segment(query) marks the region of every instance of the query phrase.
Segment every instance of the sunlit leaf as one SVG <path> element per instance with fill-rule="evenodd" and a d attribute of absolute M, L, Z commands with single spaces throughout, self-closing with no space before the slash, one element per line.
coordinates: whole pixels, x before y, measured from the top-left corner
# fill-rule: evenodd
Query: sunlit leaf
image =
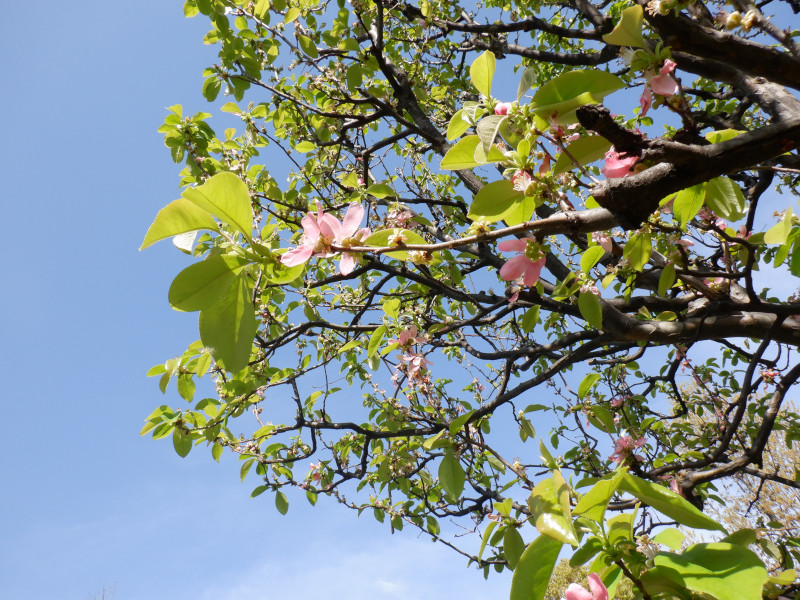
<path fill-rule="evenodd" d="M 623 10 L 620 21 L 611 32 L 602 36 L 603 41 L 609 44 L 620 46 L 647 48 L 647 45 L 642 35 L 643 15 L 643 10 L 640 5 L 636 5 Z"/>
<path fill-rule="evenodd" d="M 486 97 L 490 97 L 493 77 L 495 71 L 496 59 L 494 55 L 491 51 L 486 51 L 475 59 L 470 67 L 470 76 L 473 84 L 480 93 Z"/>
<path fill-rule="evenodd" d="M 204 309 L 225 296 L 234 282 L 237 273 L 247 262 L 237 255 L 213 255 L 200 262 L 192 265 L 180 272 L 172 282 L 169 292 L 169 301 L 171 306 L 177 310 L 190 312 Z"/>
<path fill-rule="evenodd" d="M 463 138 L 450 148 L 442 159 L 440 167 L 446 170 L 453 170 L 468 169 L 481 165 L 475 159 L 475 151 L 481 142 L 479 136 L 475 135 L 471 135 Z"/>
<path fill-rule="evenodd" d="M 182 196 L 222 221 L 234 227 L 248 239 L 251 239 L 253 224 L 253 213 L 249 194 L 246 184 L 234 174 L 229 172 L 222 172 L 212 177 L 198 187 L 185 189 Z"/>
<path fill-rule="evenodd" d="M 563 544 L 559 541 L 545 535 L 539 535 L 526 549 L 521 556 L 513 575 L 511 585 L 510 600 L 543 600 L 548 584 Z"/>
<path fill-rule="evenodd" d="M 210 213 L 181 197 L 160 210 L 147 232 L 141 246 L 140 250 L 145 248 L 160 240 L 184 233 L 201 229 L 208 229 L 217 232 L 217 226 L 216 222 Z"/>

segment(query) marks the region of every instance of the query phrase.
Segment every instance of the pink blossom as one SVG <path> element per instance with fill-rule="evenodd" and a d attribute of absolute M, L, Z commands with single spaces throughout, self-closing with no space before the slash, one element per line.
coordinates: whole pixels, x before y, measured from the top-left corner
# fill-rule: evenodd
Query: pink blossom
<path fill-rule="evenodd" d="M 512 103 L 506 102 L 498 102 L 495 106 L 494 111 L 496 115 L 507 115 L 509 111 L 512 107 Z"/>
<path fill-rule="evenodd" d="M 390 344 L 396 344 L 401 347 L 405 347 L 414 344 L 422 344 L 427 341 L 425 337 L 419 337 L 417 327 L 413 325 L 400 332 L 398 339 L 389 339 L 387 343 Z"/>
<path fill-rule="evenodd" d="M 766 369 L 761 371 L 761 374 L 766 384 L 767 383 L 774 383 L 776 377 L 780 374 L 777 370 L 771 369 Z"/>
<path fill-rule="evenodd" d="M 680 89 L 679 85 L 671 75 L 677 65 L 674 61 L 667 59 L 659 71 L 658 75 L 649 78 L 649 84 L 654 93 L 664 96 L 671 96 L 678 93 Z"/>
<path fill-rule="evenodd" d="M 652 104 L 653 99 L 651 90 L 649 86 L 645 85 L 644 89 L 640 98 L 640 105 L 641 109 L 640 116 L 643 117 L 647 114 Z"/>
<path fill-rule="evenodd" d="M 329 257 L 335 254 L 331 249 L 331 245 L 346 246 L 359 245 L 363 239 L 371 233 L 369 228 L 358 229 L 364 214 L 364 208 L 355 202 L 351 203 L 345 215 L 342 223 L 333 215 L 323 212 L 321 203 L 317 201 L 317 215 L 310 212 L 300 221 L 303 227 L 303 236 L 299 245 L 283 254 L 280 259 L 285 266 L 292 267 L 307 262 L 312 256 L 323 257 Z M 355 255 L 345 251 L 342 255 L 339 267 L 340 272 L 345 276 L 353 270 L 355 263 Z"/>
<path fill-rule="evenodd" d="M 565 594 L 566 600 L 608 600 L 609 596 L 606 586 L 602 582 L 596 573 L 590 573 L 588 577 L 588 582 L 591 593 L 576 583 L 571 583 L 566 589 Z"/>
<path fill-rule="evenodd" d="M 488 519 L 495 522 L 499 522 L 502 521 L 502 516 L 498 514 L 489 513 L 487 516 Z"/>
<path fill-rule="evenodd" d="M 611 253 L 613 249 L 613 240 L 609 234 L 604 232 L 592 232 L 592 241 L 598 244 L 602 247 L 605 252 Z"/>
<path fill-rule="evenodd" d="M 739 228 L 738 233 L 739 237 L 745 239 L 749 239 L 749 237 L 753 234 L 748 230 L 746 225 L 741 225 Z"/>
<path fill-rule="evenodd" d="M 514 191 L 525 192 L 533 181 L 531 174 L 526 171 L 516 171 L 512 177 L 513 187 Z"/>
<path fill-rule="evenodd" d="M 309 465 L 310 471 L 309 476 L 312 481 L 319 482 L 321 479 L 321 474 L 320 469 L 321 467 L 321 463 L 312 463 Z"/>
<path fill-rule="evenodd" d="M 520 254 L 509 259 L 500 269 L 500 277 L 506 281 L 513 281 L 522 277 L 525 287 L 532 287 L 539 279 L 541 271 L 545 264 L 545 258 L 535 244 L 531 245 L 527 239 L 504 240 L 498 244 L 498 249 L 505 252 L 514 251 Z"/>
<path fill-rule="evenodd" d="M 624 398 L 620 396 L 613 398 L 611 402 L 611 406 L 616 408 L 617 407 L 621 406 L 624 402 Z"/>
<path fill-rule="evenodd" d="M 386 224 L 390 226 L 403 228 L 407 228 L 407 223 L 414 215 L 409 211 L 396 209 L 389 212 L 386 218 Z"/>
<path fill-rule="evenodd" d="M 424 373 L 428 370 L 427 366 L 433 363 L 425 358 L 421 353 L 409 352 L 399 358 L 400 360 L 407 363 L 406 372 L 410 381 L 415 382 L 422 382 Z"/>
<path fill-rule="evenodd" d="M 631 174 L 631 169 L 638 159 L 636 156 L 623 156 L 612 147 L 605 155 L 605 164 L 601 171 L 608 179 L 614 178 L 625 177 Z"/>
<path fill-rule="evenodd" d="M 616 440 L 614 452 L 610 455 L 609 459 L 620 464 L 621 464 L 631 457 L 638 461 L 644 460 L 643 456 L 634 453 L 634 449 L 643 447 L 645 444 L 645 439 L 642 437 L 635 441 L 631 436 L 622 436 Z"/>
<path fill-rule="evenodd" d="M 334 239 L 336 245 L 347 247 L 361 244 L 362 240 L 370 235 L 370 228 L 359 228 L 365 213 L 365 208 L 356 202 L 352 202 L 345 213 L 341 227 Z M 344 275 L 351 273 L 355 266 L 355 254 L 346 251 L 342 253 L 339 267 L 340 273 Z"/>
<path fill-rule="evenodd" d="M 670 490 L 677 494 L 681 496 L 684 496 L 684 492 L 677 479 L 673 477 L 670 483 Z"/>

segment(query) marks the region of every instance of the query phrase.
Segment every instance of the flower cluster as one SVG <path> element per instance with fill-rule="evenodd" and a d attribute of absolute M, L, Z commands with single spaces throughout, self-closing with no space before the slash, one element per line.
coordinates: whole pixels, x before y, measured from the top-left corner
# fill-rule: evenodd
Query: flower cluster
<path fill-rule="evenodd" d="M 635 453 L 635 449 L 643 447 L 646 443 L 644 437 L 635 440 L 631 435 L 626 435 L 616 439 L 614 452 L 610 455 L 609 459 L 619 464 L 626 462 L 631 458 L 637 461 L 643 461 L 644 457 Z"/>
<path fill-rule="evenodd" d="M 575 583 L 571 583 L 567 588 L 565 592 L 565 596 L 566 600 L 608 600 L 609 596 L 607 588 L 602 582 L 599 576 L 595 573 L 590 573 L 588 577 L 588 584 L 591 591 L 588 591 L 581 586 Z"/>
<path fill-rule="evenodd" d="M 505 252 L 515 252 L 520 253 L 507 261 L 500 269 L 500 277 L 506 281 L 514 281 L 521 278 L 526 287 L 530 287 L 536 284 L 539 279 L 541 271 L 545 264 L 545 257 L 540 245 L 533 240 L 526 239 L 505 240 L 498 244 L 498 249 Z"/>
<path fill-rule="evenodd" d="M 389 344 L 395 344 L 404 352 L 400 357 L 396 372 L 393 377 L 394 382 L 398 380 L 401 372 L 405 372 L 410 384 L 424 391 L 430 391 L 430 379 L 428 375 L 428 365 L 433 364 L 422 353 L 414 350 L 414 345 L 427 343 L 427 338 L 418 335 L 417 327 L 413 325 L 403 330 L 397 338 L 388 339 Z"/>
<path fill-rule="evenodd" d="M 291 267 L 307 262 L 312 256 L 323 257 L 330 257 L 336 254 L 332 249 L 333 245 L 344 247 L 360 245 L 364 239 L 370 235 L 370 228 L 359 228 L 365 212 L 364 207 L 355 202 L 350 204 L 341 222 L 331 214 L 323 212 L 321 203 L 317 200 L 317 214 L 309 212 L 301 221 L 303 228 L 303 238 L 297 247 L 286 252 L 279 258 L 286 267 Z M 354 253 L 343 251 L 340 261 L 339 268 L 341 274 L 347 275 L 354 270 L 356 257 Z"/>

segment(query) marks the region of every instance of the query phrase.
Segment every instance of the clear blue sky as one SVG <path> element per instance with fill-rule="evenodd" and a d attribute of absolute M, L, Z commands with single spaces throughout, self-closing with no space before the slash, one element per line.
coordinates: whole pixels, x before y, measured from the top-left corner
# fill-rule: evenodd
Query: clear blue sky
<path fill-rule="evenodd" d="M 156 131 L 171 104 L 182 103 L 187 111 L 209 110 L 200 93 L 202 69 L 213 61 L 216 51 L 201 44 L 207 25 L 202 19 L 184 20 L 180 0 L 124 2 L 49 2 L 5 2 L 0 47 L 5 65 L 0 93 L 4 140 L 0 154 L 0 195 L 5 223 L 0 320 L 4 374 L 0 517 L 0 599 L 88 600 L 104 586 L 114 586 L 116 600 L 199 600 L 306 598 L 471 600 L 506 597 L 509 579 L 495 576 L 487 582 L 460 557 L 409 532 L 391 536 L 387 528 L 321 500 L 315 510 L 294 495 L 288 516 L 280 517 L 269 494 L 249 500 L 254 481 L 242 486 L 233 460 L 217 465 L 202 449 L 181 460 L 168 443 L 138 437 L 145 416 L 165 399 L 144 375 L 149 367 L 178 353 L 197 337 L 196 316 L 173 312 L 165 300 L 169 282 L 188 261 L 167 242 L 141 253 L 136 250 L 157 210 L 178 196 L 178 171 Z"/>

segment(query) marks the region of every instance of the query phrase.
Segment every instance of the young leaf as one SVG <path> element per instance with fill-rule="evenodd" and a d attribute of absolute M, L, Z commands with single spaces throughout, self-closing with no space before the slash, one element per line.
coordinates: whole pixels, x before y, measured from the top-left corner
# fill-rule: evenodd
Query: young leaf
<path fill-rule="evenodd" d="M 464 112 L 463 110 L 458 110 L 449 121 L 446 137 L 447 141 L 452 141 L 458 138 L 466 132 L 470 127 L 470 123 L 463 118 Z"/>
<path fill-rule="evenodd" d="M 682 190 L 678 193 L 673 202 L 673 213 L 680 224 L 681 228 L 685 229 L 687 223 L 693 219 L 702 207 L 706 194 L 706 183 L 702 183 Z"/>
<path fill-rule="evenodd" d="M 601 374 L 597 373 L 589 373 L 584 377 L 579 385 L 578 390 L 578 395 L 581 400 L 589 393 L 589 391 L 593 388 L 597 381 L 601 379 Z"/>
<path fill-rule="evenodd" d="M 725 177 L 717 177 L 707 182 L 707 188 L 705 200 L 708 207 L 718 215 L 730 221 L 736 221 L 744 217 L 747 213 L 747 202 L 738 184 L 729 178 Z"/>
<path fill-rule="evenodd" d="M 252 234 L 253 222 L 253 213 L 249 194 L 246 184 L 234 174 L 229 172 L 222 172 L 212 177 L 198 187 L 186 189 L 181 196 L 228 224 L 233 226 L 249 240 Z"/>
<path fill-rule="evenodd" d="M 587 273 L 598 263 L 605 253 L 605 251 L 601 246 L 597 245 L 588 248 L 581 257 L 580 266 L 582 272 Z"/>
<path fill-rule="evenodd" d="M 582 515 L 599 523 L 602 522 L 605 512 L 608 503 L 617 489 L 621 480 L 623 472 L 618 471 L 607 475 L 593 486 L 579 501 L 573 511 L 577 515 Z"/>
<path fill-rule="evenodd" d="M 673 263 L 668 263 L 663 269 L 659 278 L 658 293 L 659 296 L 665 296 L 668 291 L 674 284 L 676 280 L 676 270 Z"/>
<path fill-rule="evenodd" d="M 524 95 L 533 85 L 536 81 L 537 73 L 538 73 L 536 69 L 532 67 L 526 67 L 522 73 L 518 87 L 516 98 L 518 102 L 521 100 Z"/>
<path fill-rule="evenodd" d="M 495 70 L 496 59 L 493 53 L 487 50 L 475 59 L 470 67 L 470 76 L 473 84 L 480 93 L 486 97 L 490 97 L 492 82 Z"/>
<path fill-rule="evenodd" d="M 575 70 L 561 74 L 539 88 L 533 97 L 532 104 L 536 115 L 547 120 L 553 113 L 557 113 L 558 123 L 565 124 L 576 122 L 575 110 L 582 105 L 598 103 L 605 96 L 625 86 L 624 82 L 618 77 L 605 71 L 589 70 Z"/>
<path fill-rule="evenodd" d="M 440 167 L 445 170 L 453 170 L 468 169 L 481 165 L 475 159 L 475 151 L 481 141 L 478 135 L 471 135 L 463 138 L 450 148 L 442 159 Z"/>
<path fill-rule="evenodd" d="M 201 229 L 218 230 L 216 222 L 210 213 L 185 199 L 181 198 L 172 202 L 159 211 L 155 219 L 148 229 L 140 249 L 141 250 L 160 240 L 184 233 Z"/>
<path fill-rule="evenodd" d="M 476 132 L 482 143 L 484 151 L 488 157 L 502 125 L 508 118 L 502 115 L 489 115 L 480 120 L 476 127 Z"/>
<path fill-rule="evenodd" d="M 764 242 L 767 244 L 785 244 L 791 231 L 793 219 L 792 208 L 787 208 L 783 220 L 770 228 L 764 235 Z"/>
<path fill-rule="evenodd" d="M 641 271 L 648 262 L 650 258 L 652 250 L 651 239 L 651 234 L 648 232 L 637 233 L 632 235 L 626 244 L 623 253 L 623 257 L 629 260 L 632 270 Z"/>
<path fill-rule="evenodd" d="M 476 195 L 469 209 L 468 218 L 474 221 L 480 221 L 495 222 L 503 219 L 505 215 L 513 209 L 515 203 L 521 202 L 524 198 L 524 194 L 514 189 L 513 182 L 503 179 L 485 185 Z"/>
<path fill-rule="evenodd" d="M 590 325 L 596 329 L 602 329 L 603 320 L 602 319 L 602 307 L 600 299 L 594 294 L 590 292 L 579 292 L 578 303 L 579 310 L 582 316 Z"/>
<path fill-rule="evenodd" d="M 580 165 L 584 166 L 604 157 L 605 153 L 611 148 L 611 143 L 601 136 L 593 135 L 595 136 L 584 136 L 570 143 L 566 148 L 566 152 L 562 151 L 559 155 L 553 168 L 553 174 L 557 175 L 570 170 L 576 168 L 575 161 Z"/>
<path fill-rule="evenodd" d="M 373 332 L 368 343 L 367 356 L 372 357 L 377 351 L 380 345 L 383 341 L 387 330 L 386 326 L 381 325 Z"/>
<path fill-rule="evenodd" d="M 620 46 L 647 48 L 647 46 L 642 35 L 643 14 L 643 10 L 640 5 L 636 5 L 623 10 L 620 21 L 611 32 L 602 36 L 603 41 L 609 44 Z"/>
<path fill-rule="evenodd" d="M 526 549 L 521 556 L 513 575 L 510 596 L 510 600 L 543 600 L 551 576 L 563 544 L 559 541 L 544 535 L 539 535 Z"/>

